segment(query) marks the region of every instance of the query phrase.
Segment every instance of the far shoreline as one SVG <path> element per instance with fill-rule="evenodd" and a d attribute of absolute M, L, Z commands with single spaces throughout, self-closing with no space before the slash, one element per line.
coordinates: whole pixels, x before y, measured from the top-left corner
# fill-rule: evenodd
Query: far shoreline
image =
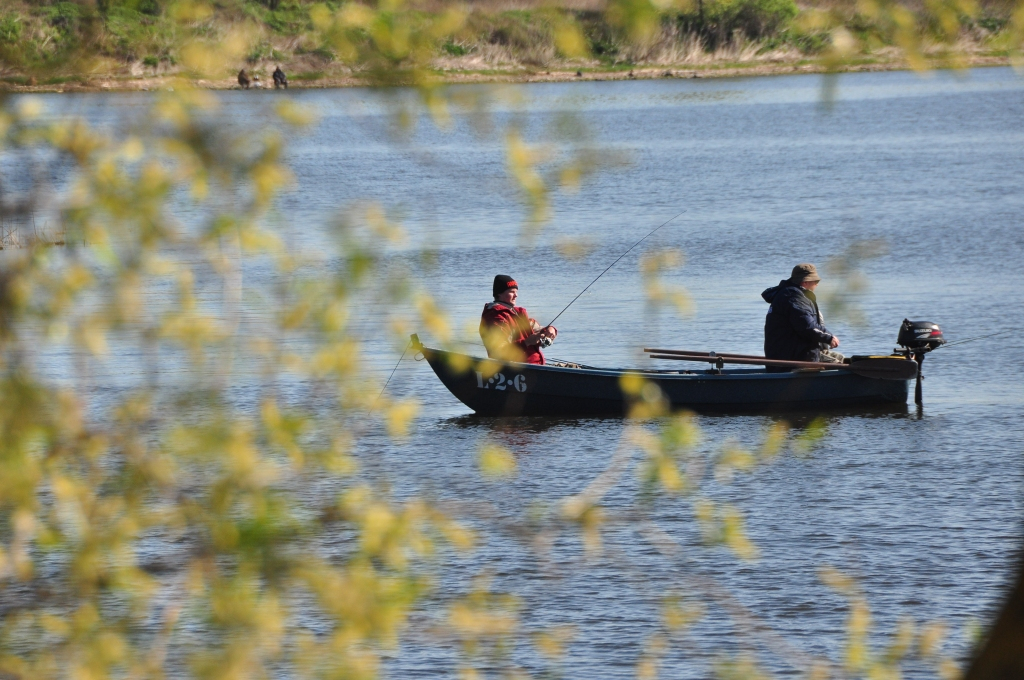
<path fill-rule="evenodd" d="M 669 79 L 713 79 L 830 73 L 834 74 L 914 70 L 907 62 L 900 60 L 883 61 L 867 58 L 862 61 L 831 65 L 818 60 L 736 63 L 722 63 L 666 65 L 620 65 L 612 67 L 573 67 L 525 69 L 521 67 L 480 70 L 437 70 L 430 73 L 437 85 L 480 84 L 514 84 Z M 49 93 L 130 92 L 167 90 L 182 82 L 181 75 L 169 73 L 161 75 L 139 76 L 69 76 L 56 83 L 34 84 L 0 83 L 0 91 L 9 94 Z M 311 77 L 309 71 L 297 71 L 289 74 L 289 89 L 314 90 L 380 86 L 367 77 L 351 74 L 340 74 Z M 950 70 L 1013 65 L 1009 56 L 963 55 L 955 66 L 944 60 L 932 60 L 927 65 L 928 70 Z M 194 79 L 186 81 L 191 87 L 221 91 L 241 89 L 235 77 L 217 79 Z M 272 86 L 252 89 L 273 90 Z"/>

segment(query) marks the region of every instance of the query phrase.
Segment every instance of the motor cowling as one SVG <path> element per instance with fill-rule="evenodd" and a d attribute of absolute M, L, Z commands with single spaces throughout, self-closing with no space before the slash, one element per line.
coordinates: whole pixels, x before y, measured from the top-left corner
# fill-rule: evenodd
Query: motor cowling
<path fill-rule="evenodd" d="M 913 352 L 923 353 L 934 350 L 945 343 L 942 331 L 938 324 L 925 321 L 912 321 L 905 319 L 902 324 L 897 339 L 897 344 Z"/>

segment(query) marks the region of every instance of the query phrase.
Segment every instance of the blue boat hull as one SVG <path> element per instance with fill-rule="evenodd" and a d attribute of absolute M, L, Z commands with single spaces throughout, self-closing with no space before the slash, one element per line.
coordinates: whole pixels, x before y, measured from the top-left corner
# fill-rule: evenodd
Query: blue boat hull
<path fill-rule="evenodd" d="M 699 412 L 758 412 L 827 410 L 870 405 L 907 404 L 910 381 L 867 378 L 839 368 L 814 372 L 771 373 L 756 369 L 727 369 L 718 374 L 708 371 L 657 371 L 541 366 L 519 363 L 504 363 L 420 346 L 419 350 L 442 382 L 455 397 L 479 415 L 502 416 L 533 415 L 621 415 L 626 413 L 630 398 L 621 388 L 623 376 L 638 375 L 657 385 L 672 410 L 688 409 Z"/>

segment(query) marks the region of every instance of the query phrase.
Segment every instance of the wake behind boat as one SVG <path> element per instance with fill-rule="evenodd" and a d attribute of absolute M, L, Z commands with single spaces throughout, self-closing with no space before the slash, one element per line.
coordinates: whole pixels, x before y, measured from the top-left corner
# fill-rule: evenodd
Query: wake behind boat
<path fill-rule="evenodd" d="M 545 365 L 498 361 L 424 346 L 416 335 L 412 335 L 412 348 L 426 359 L 437 376 L 453 395 L 478 415 L 497 416 L 542 415 L 625 415 L 631 398 L 623 389 L 623 378 L 637 376 L 658 386 L 672 410 L 686 409 L 701 412 L 756 412 L 835 409 L 859 406 L 906 403 L 911 379 L 917 374 L 918 363 L 910 355 L 885 357 L 889 361 L 907 362 L 911 370 L 900 373 L 896 380 L 857 373 L 854 364 L 820 364 L 812 369 L 800 368 L 790 372 L 769 372 L 763 368 L 722 368 L 720 364 L 709 370 L 660 370 L 601 368 L 562 363 Z"/>

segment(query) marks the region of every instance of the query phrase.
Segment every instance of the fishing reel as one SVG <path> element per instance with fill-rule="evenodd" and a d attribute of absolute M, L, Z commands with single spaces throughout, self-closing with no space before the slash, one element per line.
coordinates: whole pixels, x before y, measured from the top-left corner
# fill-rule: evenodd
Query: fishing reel
<path fill-rule="evenodd" d="M 546 337 L 542 337 L 539 343 L 541 348 L 548 348 L 553 344 L 554 340 L 550 338 Z"/>

